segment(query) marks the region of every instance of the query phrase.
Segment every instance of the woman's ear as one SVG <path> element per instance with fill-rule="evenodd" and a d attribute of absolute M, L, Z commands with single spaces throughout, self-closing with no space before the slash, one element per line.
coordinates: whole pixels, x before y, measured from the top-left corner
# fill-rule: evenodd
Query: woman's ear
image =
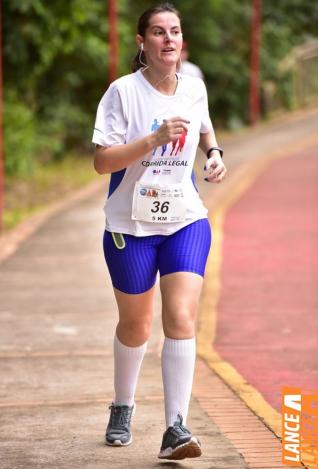
<path fill-rule="evenodd" d="M 143 36 L 142 36 L 138 34 L 136 36 L 136 42 L 139 48 L 141 48 L 143 51 L 143 44 L 144 40 Z"/>

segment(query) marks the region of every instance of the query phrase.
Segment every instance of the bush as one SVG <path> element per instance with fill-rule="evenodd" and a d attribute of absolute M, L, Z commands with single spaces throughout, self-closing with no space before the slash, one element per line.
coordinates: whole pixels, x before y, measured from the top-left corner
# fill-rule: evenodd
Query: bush
<path fill-rule="evenodd" d="M 36 154 L 38 150 L 38 141 L 36 131 L 36 122 L 33 111 L 27 107 L 23 101 L 19 100 L 15 91 L 11 89 L 6 89 L 4 99 L 4 113 L 3 117 L 4 129 L 4 142 L 5 172 L 9 175 L 27 175 L 32 173 L 36 164 Z"/>

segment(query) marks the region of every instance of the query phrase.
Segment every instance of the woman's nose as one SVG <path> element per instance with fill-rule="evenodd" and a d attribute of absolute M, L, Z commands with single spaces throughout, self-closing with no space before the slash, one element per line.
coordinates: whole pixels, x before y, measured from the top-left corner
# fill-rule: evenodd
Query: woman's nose
<path fill-rule="evenodd" d="M 164 38 L 166 42 L 169 41 L 169 43 L 172 37 L 170 32 L 169 31 L 165 31 L 165 33 Z"/>

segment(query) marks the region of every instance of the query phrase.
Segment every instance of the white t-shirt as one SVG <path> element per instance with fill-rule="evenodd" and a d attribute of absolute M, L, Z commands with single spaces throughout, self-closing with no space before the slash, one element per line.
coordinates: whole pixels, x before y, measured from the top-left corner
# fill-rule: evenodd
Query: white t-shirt
<path fill-rule="evenodd" d="M 173 233 L 196 220 L 207 217 L 207 211 L 202 202 L 192 180 L 194 162 L 201 132 L 206 134 L 213 128 L 209 115 L 206 89 L 203 80 L 188 76 L 178 75 L 178 84 L 175 94 L 171 96 L 162 94 L 147 81 L 140 70 L 136 72 L 122 77 L 111 84 L 99 103 L 92 142 L 105 147 L 125 144 L 144 137 L 157 129 L 165 120 L 179 115 L 190 121 L 187 134 L 177 142 L 155 148 L 126 168 L 111 175 L 109 195 L 104 208 L 106 217 L 106 227 L 108 231 L 130 234 L 136 236 L 143 236 L 159 234 L 168 235 Z M 182 183 L 186 200 L 187 207 L 184 221 L 168 223 L 155 223 L 132 219 L 132 203 L 136 181 L 165 185 Z"/>
<path fill-rule="evenodd" d="M 195 77 L 201 78 L 203 81 L 204 77 L 203 74 L 200 68 L 196 65 L 191 62 L 187 61 L 182 61 L 181 66 L 179 72 L 182 74 L 189 75 Z"/>

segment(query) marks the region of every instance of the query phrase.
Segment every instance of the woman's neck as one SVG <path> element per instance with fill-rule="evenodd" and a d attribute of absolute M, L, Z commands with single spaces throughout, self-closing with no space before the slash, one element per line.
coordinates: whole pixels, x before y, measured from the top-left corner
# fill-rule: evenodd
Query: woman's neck
<path fill-rule="evenodd" d="M 152 86 L 160 92 L 167 95 L 174 95 L 176 90 L 178 81 L 176 73 L 175 67 L 169 69 L 163 70 L 156 70 L 152 67 L 148 67 L 143 71 L 143 75 Z"/>

